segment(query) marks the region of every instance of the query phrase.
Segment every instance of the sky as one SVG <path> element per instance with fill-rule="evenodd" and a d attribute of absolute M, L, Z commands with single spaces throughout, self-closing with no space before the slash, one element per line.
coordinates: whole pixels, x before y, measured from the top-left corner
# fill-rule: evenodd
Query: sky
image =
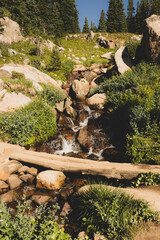
<path fill-rule="evenodd" d="M 79 12 L 79 22 L 81 30 L 82 30 L 84 23 L 85 16 L 87 16 L 89 24 L 89 26 L 92 20 L 97 27 L 98 27 L 99 20 L 101 11 L 102 9 L 107 13 L 108 6 L 109 0 L 76 0 L 77 8 Z M 124 4 L 124 8 L 127 9 L 128 1 L 129 0 L 123 0 Z M 134 1 L 134 6 L 136 10 L 136 8 L 137 0 L 132 0 Z"/>

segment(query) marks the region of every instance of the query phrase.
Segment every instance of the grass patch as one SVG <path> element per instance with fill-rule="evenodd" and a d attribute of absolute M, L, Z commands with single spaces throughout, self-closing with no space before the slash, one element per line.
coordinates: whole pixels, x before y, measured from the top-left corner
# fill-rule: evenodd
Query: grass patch
<path fill-rule="evenodd" d="M 75 208 L 75 213 L 78 217 L 84 229 L 88 231 L 92 236 L 94 232 L 99 232 L 107 237 L 107 239 L 132 239 L 133 229 L 136 226 L 141 222 L 148 221 L 156 221 L 156 215 L 153 211 L 149 209 L 148 204 L 144 202 L 139 200 L 135 200 L 129 196 L 117 191 L 112 191 L 108 188 L 101 185 L 96 186 L 90 186 L 89 190 L 81 193 L 74 198 Z"/>
<path fill-rule="evenodd" d="M 55 134 L 57 129 L 55 116 L 54 116 L 53 112 L 49 106 L 45 103 L 41 101 L 35 101 L 25 107 L 10 113 L 4 114 L 0 114 L 0 138 L 4 140 L 6 140 L 10 143 L 14 144 L 18 144 L 24 146 L 30 145 L 34 145 L 38 143 L 43 142 L 54 135 Z"/>

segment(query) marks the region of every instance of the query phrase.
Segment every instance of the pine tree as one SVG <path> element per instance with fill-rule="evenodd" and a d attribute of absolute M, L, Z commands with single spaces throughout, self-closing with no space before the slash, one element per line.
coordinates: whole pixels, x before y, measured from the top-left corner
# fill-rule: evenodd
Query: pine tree
<path fill-rule="evenodd" d="M 94 32 L 98 31 L 97 30 L 97 29 L 93 21 L 91 21 L 91 26 L 90 30 Z"/>
<path fill-rule="evenodd" d="M 90 30 L 89 29 L 88 20 L 86 15 L 85 20 L 82 32 L 85 33 L 89 33 Z"/>
<path fill-rule="evenodd" d="M 135 9 L 133 5 L 133 0 L 128 0 L 127 15 L 127 24 L 128 32 L 133 33 L 135 30 L 135 20 L 134 13 Z"/>
<path fill-rule="evenodd" d="M 116 7 L 117 11 L 116 16 L 117 14 L 116 18 L 117 16 L 117 27 L 118 25 L 117 31 L 120 32 L 127 32 L 127 27 L 126 18 L 124 10 L 124 5 L 122 0 L 117 0 L 117 4 Z"/>
<path fill-rule="evenodd" d="M 109 3 L 109 7 L 107 13 L 107 31 L 111 33 L 117 32 L 118 26 L 117 13 L 117 9 L 116 0 L 110 0 Z"/>
<path fill-rule="evenodd" d="M 153 14 L 160 15 L 160 0 L 153 0 L 151 1 L 150 2 L 150 6 L 151 14 Z"/>
<path fill-rule="evenodd" d="M 137 6 L 137 10 L 135 18 L 136 20 L 136 32 L 141 34 L 143 32 L 144 24 L 144 20 L 148 17 L 149 17 L 150 12 L 149 11 L 149 5 L 148 0 L 141 0 L 141 1 L 140 5 L 138 1 Z"/>
<path fill-rule="evenodd" d="M 98 30 L 100 32 L 106 32 L 107 30 L 106 19 L 104 10 L 102 10 L 101 13 L 99 21 Z"/>

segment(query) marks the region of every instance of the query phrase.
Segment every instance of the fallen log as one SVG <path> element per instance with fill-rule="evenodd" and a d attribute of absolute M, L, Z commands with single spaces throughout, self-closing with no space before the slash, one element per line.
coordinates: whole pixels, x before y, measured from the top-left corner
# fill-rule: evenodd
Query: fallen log
<path fill-rule="evenodd" d="M 138 176 L 138 174 L 142 173 L 151 172 L 156 174 L 160 174 L 160 166 L 156 165 L 137 164 L 121 163 L 115 163 L 104 161 L 96 161 L 84 159 L 70 157 L 44 153 L 40 152 L 36 152 L 22 149 L 23 150 L 17 150 L 12 152 L 9 157 L 10 159 L 41 166 L 46 168 L 67 172 L 72 172 L 76 173 L 80 172 L 83 174 L 95 175 L 99 175 L 104 176 L 108 178 L 127 179 L 131 179 Z"/>

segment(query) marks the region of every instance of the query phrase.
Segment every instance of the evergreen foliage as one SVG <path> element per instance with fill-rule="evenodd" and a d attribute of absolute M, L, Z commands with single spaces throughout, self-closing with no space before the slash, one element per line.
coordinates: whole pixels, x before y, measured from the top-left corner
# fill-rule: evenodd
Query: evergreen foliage
<path fill-rule="evenodd" d="M 85 33 L 89 33 L 89 28 L 87 16 L 86 15 L 85 20 L 82 32 Z"/>
<path fill-rule="evenodd" d="M 90 30 L 94 32 L 98 31 L 97 30 L 97 29 L 93 21 L 91 21 L 91 26 Z"/>
<path fill-rule="evenodd" d="M 113 33 L 117 31 L 118 27 L 117 15 L 116 0 L 110 0 L 109 2 L 109 6 L 107 14 L 107 31 L 111 33 Z"/>
<path fill-rule="evenodd" d="M 151 14 L 155 14 L 160 15 L 160 0 L 153 0 L 151 1 L 150 2 L 150 8 Z"/>
<path fill-rule="evenodd" d="M 134 11 L 135 9 L 133 5 L 133 0 L 129 0 L 128 2 L 127 15 L 127 24 L 128 32 L 133 33 L 135 30 L 135 24 Z"/>
<path fill-rule="evenodd" d="M 136 32 L 139 33 L 143 33 L 144 24 L 144 20 L 148 17 L 149 17 L 150 13 L 149 9 L 149 5 L 148 0 L 141 0 L 140 4 L 138 1 L 137 4 L 137 10 L 135 18 L 136 20 Z"/>
<path fill-rule="evenodd" d="M 124 5 L 122 0 L 117 0 L 117 7 L 116 5 L 117 11 L 117 27 L 118 25 L 117 31 L 120 32 L 127 32 L 127 27 L 126 18 L 124 10 Z"/>
<path fill-rule="evenodd" d="M 27 35 L 31 35 L 36 34 L 36 35 L 49 34 L 54 34 L 58 37 L 63 35 L 65 33 L 75 33 L 80 31 L 78 17 L 78 12 L 76 7 L 75 0 L 27 0 L 23 1 L 19 0 L 0 0 L 0 8 L 1 6 L 0 16 L 9 16 L 13 20 L 19 23 L 23 32 L 23 34 Z"/>
<path fill-rule="evenodd" d="M 106 20 L 104 9 L 103 11 L 102 9 L 100 19 L 99 20 L 98 31 L 101 32 L 106 32 L 107 29 Z"/>

